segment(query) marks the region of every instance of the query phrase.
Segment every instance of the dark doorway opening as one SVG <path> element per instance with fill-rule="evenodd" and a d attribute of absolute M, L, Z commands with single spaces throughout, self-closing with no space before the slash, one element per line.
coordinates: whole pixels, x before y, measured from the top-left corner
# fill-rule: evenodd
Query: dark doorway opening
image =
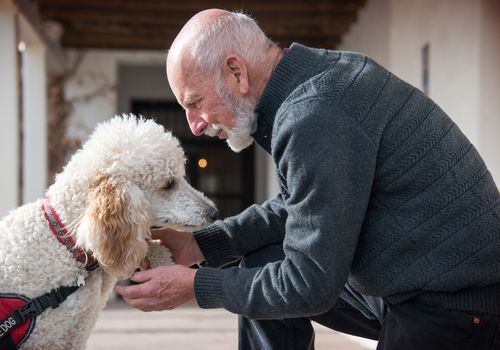
<path fill-rule="evenodd" d="M 140 115 L 146 118 L 151 118 L 173 133 L 180 141 L 185 151 L 187 160 L 186 167 L 187 180 L 196 188 L 204 193 L 215 202 L 219 210 L 220 218 L 225 218 L 239 213 L 254 202 L 254 151 L 252 146 L 239 153 L 232 152 L 224 141 L 204 136 L 194 136 L 188 127 L 183 109 L 175 102 L 148 100 L 132 100 L 131 105 L 132 113 Z"/>

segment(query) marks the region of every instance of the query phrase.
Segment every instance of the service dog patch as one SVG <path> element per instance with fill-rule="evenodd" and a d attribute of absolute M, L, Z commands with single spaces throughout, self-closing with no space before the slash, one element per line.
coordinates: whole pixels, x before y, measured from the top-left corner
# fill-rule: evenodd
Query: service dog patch
<path fill-rule="evenodd" d="M 21 295 L 9 293 L 0 293 L 0 340 L 8 333 L 10 338 L 9 343 L 13 343 L 17 348 L 28 338 L 35 326 L 35 318 L 28 318 L 24 323 L 20 324 L 12 317 L 8 316 L 17 309 L 21 309 L 28 303 L 30 299 Z M 6 344 L 6 340 L 0 342 L 0 350 L 4 350 L 7 348 Z"/>

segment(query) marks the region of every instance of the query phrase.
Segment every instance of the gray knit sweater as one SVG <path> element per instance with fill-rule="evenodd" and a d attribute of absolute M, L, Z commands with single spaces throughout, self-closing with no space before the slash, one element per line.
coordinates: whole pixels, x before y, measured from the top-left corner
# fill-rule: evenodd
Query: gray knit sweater
<path fill-rule="evenodd" d="M 491 175 L 475 149 L 448 116 L 430 99 L 365 56 L 356 53 L 311 49 L 295 43 L 275 69 L 258 105 L 254 139 L 273 157 L 281 190 L 279 196 L 261 205 L 252 206 L 239 215 L 216 223 L 194 234 L 209 267 L 203 267 L 196 273 L 195 288 L 197 303 L 204 308 L 223 307 L 233 312 L 252 318 L 282 318 L 306 316 L 322 313 L 333 306 L 347 280 L 362 294 L 384 297 L 387 302 L 396 304 L 414 297 L 424 303 L 455 309 L 477 310 L 500 314 L 500 197 Z M 221 269 L 217 267 L 266 245 L 282 243 L 286 256 L 283 260 L 253 269 L 234 267 Z"/>

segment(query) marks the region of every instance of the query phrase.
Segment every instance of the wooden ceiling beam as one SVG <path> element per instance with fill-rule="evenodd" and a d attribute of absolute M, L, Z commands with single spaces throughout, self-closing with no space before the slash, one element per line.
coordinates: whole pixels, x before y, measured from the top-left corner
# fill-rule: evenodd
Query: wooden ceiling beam
<path fill-rule="evenodd" d="M 56 9 L 92 9 L 103 12 L 120 10 L 123 11 L 148 11 L 159 12 L 164 11 L 171 12 L 183 11 L 193 13 L 208 8 L 240 9 L 253 11 L 278 13 L 283 11 L 299 13 L 309 10 L 319 11 L 344 12 L 355 11 L 365 4 L 366 0 L 345 0 L 341 1 L 329 0 L 301 1 L 279 0 L 268 1 L 264 0 L 245 1 L 237 0 L 219 0 L 211 1 L 209 5 L 204 0 L 183 1 L 143 0 L 144 1 L 130 0 L 74 0 L 70 1 L 66 0 L 37 0 L 41 7 L 41 10 Z"/>
<path fill-rule="evenodd" d="M 63 37 L 63 45 L 68 48 L 116 49 L 145 50 L 166 50 L 170 45 L 172 41 L 167 38 L 161 40 L 157 38 L 145 38 L 138 36 L 110 35 L 106 36 L 98 35 L 90 35 L 86 34 L 80 35 L 74 34 L 70 34 Z"/>
<path fill-rule="evenodd" d="M 129 33 L 134 31 L 149 32 L 163 32 L 167 31 L 178 32 L 182 26 L 175 25 L 168 21 L 163 24 L 145 25 L 139 23 L 113 22 L 115 21 L 105 22 L 106 21 L 99 22 L 82 19 L 72 21 L 69 19 L 60 20 L 60 22 L 65 28 L 65 32 L 99 32 L 104 33 L 118 31 L 118 32 Z M 331 22 L 296 22 L 292 20 L 288 21 L 262 21 L 260 24 L 261 28 L 269 35 L 291 35 L 305 33 L 315 35 L 335 34 L 342 33 L 349 28 L 349 23 L 335 21 Z"/>
<path fill-rule="evenodd" d="M 110 26 L 97 26 L 93 25 L 86 29 L 82 28 L 74 28 L 74 30 L 67 30 L 63 37 L 63 41 L 67 43 L 67 37 L 76 36 L 106 37 L 121 36 L 130 38 L 130 40 L 158 40 L 164 42 L 167 38 L 170 42 L 177 34 L 179 30 L 168 28 L 158 28 L 154 30 L 140 26 L 126 26 L 128 27 L 108 25 Z M 278 41 L 282 38 L 299 41 L 304 38 L 313 38 L 317 37 L 321 40 L 325 40 L 325 38 L 338 38 L 342 35 L 337 31 L 332 30 L 330 31 L 326 30 L 322 31 L 315 28 L 292 28 L 288 31 L 286 27 L 275 27 L 274 29 L 263 27 L 264 30 L 273 41 Z"/>
<path fill-rule="evenodd" d="M 52 16 L 51 18 L 61 23 L 65 29 L 65 33 L 77 32 L 100 33 L 104 35 L 108 33 L 113 33 L 130 34 L 136 32 L 148 32 L 154 35 L 155 33 L 162 34 L 169 31 L 178 32 L 186 21 L 178 17 L 174 18 L 160 18 L 156 17 L 155 20 L 151 20 L 151 16 L 137 16 L 132 19 L 124 17 L 116 18 L 111 16 L 105 17 L 96 14 L 90 17 L 86 14 L 82 14 L 77 17 L 66 16 L 62 17 Z M 315 16 L 316 18 L 310 17 L 306 15 L 300 17 L 286 16 L 281 15 L 272 17 L 270 16 L 259 16 L 259 23 L 263 30 L 270 36 L 291 35 L 341 35 L 347 30 L 351 22 L 355 20 L 356 14 L 350 16 L 338 17 L 325 15 Z"/>
<path fill-rule="evenodd" d="M 79 48 L 120 49 L 136 49 L 159 50 L 167 50 L 170 46 L 175 34 L 167 35 L 165 37 L 157 36 L 152 37 L 141 35 L 120 35 L 116 34 L 103 36 L 99 34 L 69 34 L 63 38 L 63 43 L 64 47 Z M 324 36 L 310 35 L 292 36 L 282 35 L 271 38 L 282 47 L 288 47 L 294 42 L 298 42 L 302 44 L 316 47 L 331 48 L 335 48 L 340 41 L 340 37 L 336 36 Z"/>
<path fill-rule="evenodd" d="M 195 13 L 207 6 L 203 0 L 166 1 L 162 0 L 31 0 L 39 5 L 42 19 L 59 21 L 64 28 L 63 45 L 68 47 L 89 48 L 140 49 L 165 50 L 188 19 Z M 284 46 L 288 46 L 294 41 L 313 46 L 333 48 L 339 43 L 342 36 L 356 19 L 359 8 L 365 4 L 366 0 L 255 0 L 251 1 L 235 0 L 214 0 L 209 6 L 232 9 L 244 9 L 255 18 L 264 31 L 273 40 Z"/>
<path fill-rule="evenodd" d="M 156 25 L 163 24 L 183 26 L 190 17 L 190 13 L 178 12 L 158 12 L 138 11 L 132 14 L 124 11 L 118 10 L 104 16 L 102 12 L 85 10 L 62 10 L 48 9 L 42 12 L 44 17 L 58 20 L 85 20 L 103 22 L 126 22 Z M 299 15 L 294 15 L 286 10 L 279 13 L 265 12 L 259 12 L 255 11 L 255 16 L 258 23 L 268 21 L 291 22 L 300 24 L 323 23 L 338 23 L 349 24 L 356 20 L 356 12 L 353 11 L 344 13 L 328 12 L 305 11 Z"/>

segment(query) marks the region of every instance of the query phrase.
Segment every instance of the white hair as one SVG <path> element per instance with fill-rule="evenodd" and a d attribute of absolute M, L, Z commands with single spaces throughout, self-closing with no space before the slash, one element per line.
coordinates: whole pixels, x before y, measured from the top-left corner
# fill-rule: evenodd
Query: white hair
<path fill-rule="evenodd" d="M 200 68 L 207 72 L 212 72 L 216 74 L 216 78 L 220 76 L 223 60 L 230 54 L 235 54 L 240 56 L 249 63 L 263 63 L 266 58 L 266 53 L 269 48 L 276 45 L 266 35 L 252 18 L 243 13 L 237 12 L 229 12 L 227 15 L 221 16 L 214 21 L 195 37 L 188 53 L 197 65 Z"/>

